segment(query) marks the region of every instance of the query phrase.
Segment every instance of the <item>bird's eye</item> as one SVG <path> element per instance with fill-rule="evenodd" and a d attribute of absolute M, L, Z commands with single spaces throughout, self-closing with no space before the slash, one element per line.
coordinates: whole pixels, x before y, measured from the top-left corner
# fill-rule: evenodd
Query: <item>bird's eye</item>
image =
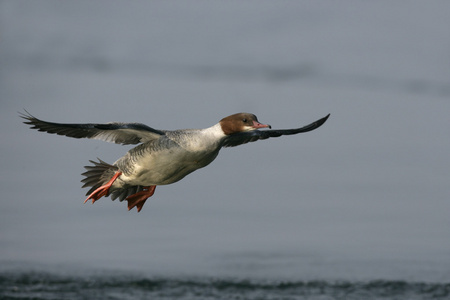
<path fill-rule="evenodd" d="M 247 119 L 245 118 L 242 120 L 245 124 L 247 121 Z"/>

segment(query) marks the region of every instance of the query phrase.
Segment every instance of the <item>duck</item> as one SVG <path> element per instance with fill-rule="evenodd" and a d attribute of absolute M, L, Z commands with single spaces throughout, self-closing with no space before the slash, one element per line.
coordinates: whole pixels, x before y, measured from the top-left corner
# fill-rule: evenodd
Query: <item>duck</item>
<path fill-rule="evenodd" d="M 326 122 L 330 114 L 308 125 L 299 128 L 289 129 L 272 129 L 270 125 L 260 123 L 254 114 L 244 112 L 233 114 L 221 119 L 218 123 L 208 128 L 196 129 L 158 130 L 141 123 L 128 123 L 114 122 L 101 124 L 93 123 L 57 123 L 40 120 L 26 111 L 19 115 L 31 129 L 78 139 L 83 138 L 93 139 L 125 145 L 137 145 L 111 165 L 98 158 L 98 161 L 88 160 L 92 165 L 85 166 L 86 172 L 82 173 L 85 178 L 80 181 L 84 184 L 81 188 L 90 187 L 84 204 L 90 200 L 94 203 L 104 196 L 128 202 L 128 211 L 136 207 L 137 213 L 141 211 L 147 199 L 153 195 L 157 185 L 168 185 L 179 181 L 189 174 L 210 164 L 218 155 L 220 150 L 225 147 L 233 147 L 248 143 L 270 138 L 307 132 L 317 129 Z"/>

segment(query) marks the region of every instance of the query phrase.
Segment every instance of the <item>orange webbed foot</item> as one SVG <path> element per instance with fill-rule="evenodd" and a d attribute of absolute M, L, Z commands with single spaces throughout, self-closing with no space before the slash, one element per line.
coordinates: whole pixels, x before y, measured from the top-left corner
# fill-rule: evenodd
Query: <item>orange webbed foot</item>
<path fill-rule="evenodd" d="M 110 187 L 111 187 L 114 182 L 122 173 L 120 172 L 116 172 L 112 178 L 104 185 L 98 188 L 88 196 L 88 198 L 83 202 L 85 203 L 90 199 L 92 199 L 92 203 L 93 203 L 102 197 L 108 195 Z"/>
<path fill-rule="evenodd" d="M 144 187 L 144 190 L 136 193 L 129 196 L 124 200 L 128 200 L 128 210 L 130 210 L 134 207 L 138 208 L 137 209 L 137 212 L 140 212 L 147 199 L 153 195 L 156 188 L 155 184 L 154 186 Z"/>

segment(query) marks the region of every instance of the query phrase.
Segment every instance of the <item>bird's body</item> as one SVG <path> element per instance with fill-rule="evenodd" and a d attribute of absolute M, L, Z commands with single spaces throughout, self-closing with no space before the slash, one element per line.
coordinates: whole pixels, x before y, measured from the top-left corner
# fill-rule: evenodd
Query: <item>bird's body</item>
<path fill-rule="evenodd" d="M 167 131 L 166 134 L 155 140 L 140 145 L 132 149 L 124 156 L 114 163 L 123 172 L 119 179 L 127 184 L 136 185 L 166 185 L 176 182 L 180 180 L 190 173 L 211 163 L 217 156 L 221 147 L 221 140 L 225 135 L 219 131 L 218 125 L 213 127 L 201 130 L 189 130 Z"/>
<path fill-rule="evenodd" d="M 140 123 L 75 124 L 67 124 L 47 122 L 38 119 L 29 114 L 22 115 L 28 124 L 41 131 L 77 138 L 92 138 L 122 144 L 139 144 L 111 165 L 101 161 L 97 162 L 91 161 L 94 166 L 86 166 L 87 171 L 83 175 L 87 177 L 82 180 L 84 187 L 90 186 L 89 195 L 85 202 L 90 199 L 94 202 L 103 196 L 109 196 L 113 199 L 127 200 L 129 209 L 136 207 L 140 212 L 147 198 L 152 196 L 157 185 L 167 185 L 178 181 L 194 171 L 211 163 L 217 156 L 222 147 L 230 147 L 258 140 L 310 131 L 320 127 L 327 119 L 329 115 L 309 125 L 297 129 L 275 130 L 268 130 L 260 131 L 259 128 L 271 128 L 270 126 L 259 123 L 255 115 L 246 113 L 239 113 L 224 118 L 218 123 L 211 127 L 205 129 L 157 130 Z"/>

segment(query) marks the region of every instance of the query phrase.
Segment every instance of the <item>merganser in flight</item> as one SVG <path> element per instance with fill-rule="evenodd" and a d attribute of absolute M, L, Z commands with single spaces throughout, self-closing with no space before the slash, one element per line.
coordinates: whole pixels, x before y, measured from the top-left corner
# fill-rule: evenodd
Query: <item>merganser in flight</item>
<path fill-rule="evenodd" d="M 311 131 L 321 126 L 328 119 L 329 115 L 301 128 L 278 130 L 258 130 L 262 128 L 271 128 L 271 126 L 259 123 L 257 118 L 254 114 L 246 113 L 237 113 L 224 118 L 213 126 L 205 129 L 158 130 L 140 123 L 120 123 L 116 122 L 104 124 L 72 124 L 48 122 L 37 119 L 26 111 L 21 116 L 30 127 L 39 131 L 76 138 L 85 138 L 96 139 L 123 145 L 132 144 L 140 144 L 133 148 L 111 165 L 99 159 L 99 162 L 89 160 L 93 165 L 85 166 L 86 172 L 82 174 L 87 178 L 82 179 L 83 187 L 92 187 L 87 193 L 88 197 L 85 202 L 91 199 L 93 203 L 102 197 L 111 195 L 112 200 L 128 200 L 128 211 L 135 207 L 139 213 L 147 199 L 153 195 L 157 185 L 165 185 L 177 182 L 192 172 L 209 164 L 215 159 L 222 147 L 232 147 L 251 142 L 284 135 L 291 135 Z"/>

